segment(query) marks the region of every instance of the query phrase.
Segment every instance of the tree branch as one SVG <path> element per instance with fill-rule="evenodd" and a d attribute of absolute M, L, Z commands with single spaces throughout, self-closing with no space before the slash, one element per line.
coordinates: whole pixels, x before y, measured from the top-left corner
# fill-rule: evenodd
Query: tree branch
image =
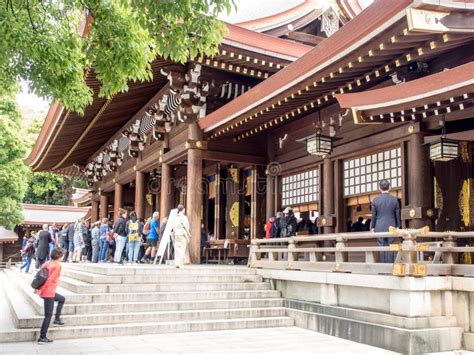
<path fill-rule="evenodd" d="M 30 23 L 34 31 L 36 31 L 36 28 L 31 15 L 29 3 L 29 0 L 26 0 L 26 5 L 29 18 Z"/>

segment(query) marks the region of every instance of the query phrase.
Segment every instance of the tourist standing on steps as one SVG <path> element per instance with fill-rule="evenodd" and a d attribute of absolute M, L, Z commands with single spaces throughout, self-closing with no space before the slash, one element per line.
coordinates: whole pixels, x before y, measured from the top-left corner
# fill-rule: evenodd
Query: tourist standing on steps
<path fill-rule="evenodd" d="M 381 194 L 376 197 L 372 202 L 372 216 L 371 227 L 373 232 L 388 232 L 390 226 L 398 228 L 400 227 L 400 207 L 398 199 L 390 194 L 390 182 L 387 180 L 382 180 L 379 184 Z M 393 252 L 379 252 L 380 263 L 394 263 L 394 256 Z M 377 238 L 377 244 L 380 246 L 388 246 L 393 243 L 394 238 Z"/>
<path fill-rule="evenodd" d="M 119 210 L 119 217 L 116 221 L 113 229 L 116 236 L 115 240 L 116 244 L 114 259 L 114 263 L 121 263 L 122 255 L 125 245 L 127 241 L 126 224 L 127 211 L 121 208 Z"/>
<path fill-rule="evenodd" d="M 68 250 L 66 250 L 64 259 L 62 260 L 72 262 L 73 260 L 74 246 L 75 224 L 75 223 L 70 223 L 68 226 Z"/>
<path fill-rule="evenodd" d="M 49 245 L 52 241 L 52 237 L 48 231 L 48 225 L 44 224 L 41 231 L 39 233 L 37 241 L 36 258 L 36 269 L 38 269 L 45 263 L 49 253 Z"/>
<path fill-rule="evenodd" d="M 99 227 L 100 223 L 101 222 L 98 221 L 94 222 L 93 227 L 91 233 L 92 256 L 92 260 L 90 260 L 94 263 L 97 263 L 99 259 L 100 237 L 100 232 Z"/>
<path fill-rule="evenodd" d="M 103 218 L 99 229 L 100 244 L 99 247 L 99 262 L 106 262 L 108 258 L 108 251 L 109 247 L 108 238 L 109 227 L 107 218 Z"/>
<path fill-rule="evenodd" d="M 61 259 L 64 255 L 64 252 L 62 248 L 54 248 L 50 255 L 51 259 L 52 260 L 42 266 L 48 269 L 48 277 L 45 283 L 40 289 L 35 291 L 44 301 L 44 318 L 41 326 L 40 335 L 37 342 L 42 345 L 45 344 L 50 343 L 54 340 L 47 338 L 47 334 L 53 314 L 54 308 L 54 302 L 58 302 L 56 310 L 55 319 L 52 325 L 59 326 L 63 326 L 64 324 L 60 318 L 62 309 L 65 302 L 65 297 L 57 293 L 56 292 L 61 272 L 61 264 L 60 266 Z"/>
<path fill-rule="evenodd" d="M 73 243 L 74 247 L 74 251 L 72 259 L 73 262 L 77 263 L 81 261 L 82 251 L 84 242 L 83 241 L 83 233 L 82 233 L 84 220 L 80 219 L 76 222 L 76 224 L 74 228 L 74 241 Z"/>
<path fill-rule="evenodd" d="M 178 211 L 176 216 L 172 222 L 172 236 L 174 248 L 175 262 L 175 266 L 179 268 L 184 265 L 190 263 L 189 250 L 188 246 L 191 239 L 189 220 L 185 214 L 185 208 L 181 203 L 177 208 Z"/>
<path fill-rule="evenodd" d="M 147 241 L 149 245 L 142 260 L 144 262 L 151 257 L 152 261 L 155 257 L 157 252 L 157 247 L 160 233 L 159 212 L 154 212 L 152 219 L 150 222 L 149 233 L 147 237 Z"/>
<path fill-rule="evenodd" d="M 129 220 L 126 227 L 128 240 L 128 255 L 127 253 L 129 263 L 137 263 L 141 242 L 141 235 L 142 231 L 135 211 L 132 211 L 129 216 Z"/>

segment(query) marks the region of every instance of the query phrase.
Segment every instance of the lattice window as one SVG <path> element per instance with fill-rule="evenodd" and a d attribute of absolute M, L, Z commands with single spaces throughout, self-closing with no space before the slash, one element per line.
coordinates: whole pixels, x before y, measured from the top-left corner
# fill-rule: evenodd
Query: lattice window
<path fill-rule="evenodd" d="M 402 187 L 402 173 L 401 148 L 395 148 L 393 149 L 353 159 L 344 161 L 344 196 L 349 196 L 370 193 L 379 190 L 378 182 L 386 178 L 390 183 L 392 188 L 396 189 Z"/>
<path fill-rule="evenodd" d="M 315 202 L 319 200 L 319 169 L 315 169 L 288 176 L 282 178 L 282 206 L 291 206 Z"/>

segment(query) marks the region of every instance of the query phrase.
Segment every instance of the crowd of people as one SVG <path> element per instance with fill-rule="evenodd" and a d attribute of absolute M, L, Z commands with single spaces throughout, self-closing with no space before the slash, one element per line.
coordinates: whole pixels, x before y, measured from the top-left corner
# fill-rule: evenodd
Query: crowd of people
<path fill-rule="evenodd" d="M 74 223 L 64 224 L 60 230 L 55 225 L 49 226 L 45 224 L 39 232 L 24 237 L 21 251 L 24 261 L 21 270 L 28 273 L 33 259 L 37 260 L 35 266 L 38 271 L 32 284 L 44 277 L 41 271 L 47 271 L 46 276 L 41 285 L 35 288 L 35 292 L 44 300 L 44 316 L 37 344 L 47 344 L 53 342 L 47 335 L 54 311 L 54 302 L 58 303 L 54 318 L 53 325 L 62 327 L 65 323 L 61 320 L 61 312 L 66 299 L 56 292 L 61 272 L 61 262 L 86 263 L 113 262 L 117 264 L 146 262 L 151 262 L 156 256 L 160 240 L 163 240 L 163 235 L 167 230 L 171 238 L 167 239 L 174 250 L 174 261 L 176 268 L 190 263 L 189 251 L 188 247 L 191 238 L 189 222 L 183 205 L 178 205 L 171 225 L 166 229 L 167 219 L 163 218 L 163 226 L 159 221 L 159 212 L 154 212 L 151 218 L 146 221 L 138 218 L 135 211 L 130 212 L 120 207 L 117 220 L 112 225 L 106 217 L 91 224 L 83 219 L 79 219 Z"/>
<path fill-rule="evenodd" d="M 151 263 L 157 254 L 158 246 L 166 227 L 167 218 L 164 218 L 160 227 L 160 215 L 157 211 L 147 220 L 138 218 L 135 211 L 130 211 L 120 208 L 118 217 L 113 224 L 106 218 L 91 223 L 83 218 L 71 223 L 66 224 L 59 228 L 54 224 L 50 226 L 44 224 L 41 230 L 23 238 L 22 251 L 23 263 L 20 270 L 29 273 L 33 259 L 37 270 L 50 259 L 50 252 L 56 247 L 62 248 L 64 252 L 62 261 L 74 263 L 103 263 L 107 262 L 121 264 Z M 184 213 L 184 206 L 180 205 L 178 209 L 177 225 L 173 227 L 173 239 L 171 244 L 183 244 L 182 236 L 186 237 L 186 248 L 189 241 L 189 223 Z M 189 258 L 185 256 L 184 264 Z M 184 248 L 177 248 L 180 252 Z"/>

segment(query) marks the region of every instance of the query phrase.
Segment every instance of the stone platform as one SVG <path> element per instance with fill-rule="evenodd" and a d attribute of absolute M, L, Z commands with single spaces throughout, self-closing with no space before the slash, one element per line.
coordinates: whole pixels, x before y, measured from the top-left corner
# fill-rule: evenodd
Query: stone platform
<path fill-rule="evenodd" d="M 287 316 L 279 291 L 271 290 L 270 283 L 257 274 L 255 270 L 243 267 L 223 266 L 193 266 L 177 269 L 166 266 L 119 266 L 107 264 L 63 264 L 63 271 L 58 292 L 66 297 L 63 319 L 67 326 L 58 328 L 50 327 L 50 336 L 55 339 L 124 336 L 139 334 L 176 333 L 181 332 L 293 326 L 294 320 Z M 38 331 L 42 320 L 43 308 L 42 300 L 34 294 L 30 284 L 33 274 L 28 275 L 22 274 L 16 269 L 0 271 L 0 281 L 4 295 L 2 299 L 7 302 L 11 321 L 3 320 L 0 335 L 0 342 L 15 342 L 32 340 L 38 337 Z M 5 312 L 7 308 L 3 305 L 1 311 Z"/>

